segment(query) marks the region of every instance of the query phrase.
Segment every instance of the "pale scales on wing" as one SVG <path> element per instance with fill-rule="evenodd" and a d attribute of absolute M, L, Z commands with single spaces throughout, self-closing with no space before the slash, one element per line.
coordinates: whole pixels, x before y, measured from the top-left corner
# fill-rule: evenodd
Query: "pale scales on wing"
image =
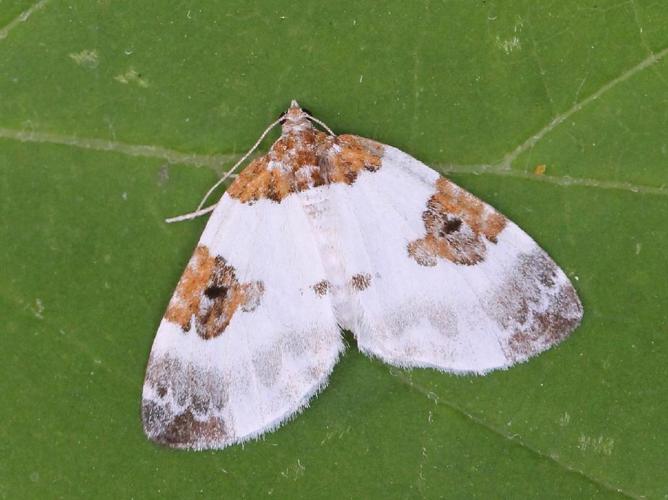
<path fill-rule="evenodd" d="M 217 448 L 244 441 L 270 431 L 300 410 L 325 383 L 344 347 L 340 328 L 352 330 L 362 351 L 397 366 L 437 368 L 444 371 L 481 374 L 521 362 L 561 341 L 580 323 L 583 309 L 567 276 L 533 240 L 499 212 L 398 149 L 356 136 L 327 134 L 314 128 L 311 117 L 294 102 L 281 120 L 283 132 L 267 154 L 255 159 L 236 179 L 217 204 L 159 327 L 148 364 L 142 407 L 144 428 L 149 438 L 169 446 L 194 449 Z"/>

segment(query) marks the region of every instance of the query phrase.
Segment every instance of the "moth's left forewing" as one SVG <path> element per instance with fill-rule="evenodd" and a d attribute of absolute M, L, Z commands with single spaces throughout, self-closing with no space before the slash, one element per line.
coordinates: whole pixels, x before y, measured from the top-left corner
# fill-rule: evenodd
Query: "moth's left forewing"
<path fill-rule="evenodd" d="M 363 272 L 372 277 L 371 285 L 354 295 L 351 329 L 356 333 L 360 348 L 391 363 L 403 366 L 428 366 L 450 371 L 483 373 L 492 369 L 506 367 L 530 357 L 561 341 L 579 324 L 582 316 L 581 304 L 569 279 L 548 255 L 521 229 L 493 208 L 408 155 L 391 146 L 384 146 L 380 168 L 362 173 L 348 189 L 338 189 L 332 194 L 341 210 L 340 228 L 343 255 L 352 274 Z"/>
<path fill-rule="evenodd" d="M 223 447 L 248 440 L 276 427 L 305 406 L 313 395 L 324 386 L 343 346 L 329 300 L 319 296 L 308 287 L 323 277 L 320 260 L 310 232 L 305 230 L 307 222 L 295 198 L 279 204 L 264 200 L 247 205 L 225 194 L 211 218 L 169 304 L 154 341 L 147 369 L 143 395 L 143 417 L 145 433 L 153 440 L 172 447 L 198 449 Z"/>

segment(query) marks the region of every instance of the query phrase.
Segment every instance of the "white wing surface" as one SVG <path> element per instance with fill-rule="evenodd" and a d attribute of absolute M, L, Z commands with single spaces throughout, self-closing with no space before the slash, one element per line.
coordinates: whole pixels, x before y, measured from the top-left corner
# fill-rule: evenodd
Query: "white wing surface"
<path fill-rule="evenodd" d="M 360 173 L 353 185 L 335 184 L 328 186 L 330 203 L 335 214 L 331 219 L 343 271 L 339 274 L 334 303 L 343 304 L 335 310 L 340 323 L 356 335 L 360 349 L 389 363 L 405 367 L 431 367 L 447 371 L 482 373 L 523 361 L 559 342 L 580 323 L 582 308 L 574 288 L 564 273 L 527 234 L 492 208 L 395 147 L 385 146 L 381 165 L 376 171 Z"/>

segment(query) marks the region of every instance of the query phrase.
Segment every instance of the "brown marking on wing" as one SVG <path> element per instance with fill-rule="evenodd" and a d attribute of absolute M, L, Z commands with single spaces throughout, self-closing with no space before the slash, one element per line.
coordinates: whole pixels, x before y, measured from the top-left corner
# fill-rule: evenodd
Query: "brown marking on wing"
<path fill-rule="evenodd" d="M 351 280 L 351 284 L 352 288 L 358 291 L 362 291 L 369 287 L 371 282 L 371 275 L 367 273 L 359 273 L 352 276 Z"/>
<path fill-rule="evenodd" d="M 512 333 L 503 349 L 509 360 L 517 361 L 525 359 L 564 339 L 580 322 L 583 313 L 581 304 L 571 283 L 564 279 L 558 280 L 559 269 L 552 259 L 541 250 L 521 256 L 506 281 L 494 294 L 488 304 L 489 314 L 505 329 L 512 329 Z"/>
<path fill-rule="evenodd" d="M 268 199 L 279 203 L 290 194 L 303 191 L 329 183 L 336 182 L 351 184 L 355 181 L 360 172 L 364 170 L 373 172 L 380 168 L 383 151 L 382 145 L 370 140 L 350 135 L 330 136 L 311 127 L 293 130 L 281 136 L 272 146 L 268 154 L 254 160 L 247 168 L 243 170 L 227 191 L 230 196 L 244 203 L 252 203 L 262 199 Z"/>
<path fill-rule="evenodd" d="M 427 207 L 422 216 L 427 234 L 423 238 L 410 242 L 407 247 L 408 253 L 419 264 L 425 266 L 436 266 L 438 258 L 446 259 L 457 264 L 474 265 L 484 260 L 487 248 L 485 240 L 496 244 L 498 235 L 505 227 L 507 222 L 504 216 L 485 204 L 474 196 L 443 178 L 436 180 L 436 193 L 427 201 Z"/>
<path fill-rule="evenodd" d="M 199 448 L 215 446 L 233 438 L 231 431 L 220 415 L 224 412 L 229 400 L 228 383 L 223 373 L 215 367 L 204 368 L 198 365 L 167 355 L 156 356 L 152 354 L 149 360 L 146 374 L 145 385 L 152 388 L 157 394 L 157 398 L 149 396 L 144 398 L 142 404 L 142 418 L 145 432 L 153 440 L 170 446 L 182 448 Z"/>
<path fill-rule="evenodd" d="M 352 135 L 341 135 L 336 138 L 336 146 L 330 149 L 322 158 L 322 165 L 326 170 L 329 181 L 350 184 L 354 183 L 361 171 L 367 171 L 374 172 L 380 168 L 382 159 L 383 149 L 382 145 L 373 141 Z"/>
<path fill-rule="evenodd" d="M 211 256 L 207 247 L 200 244 L 196 249 L 178 285 L 165 315 L 165 319 L 179 325 L 186 332 L 190 331 L 192 318 L 194 317 L 196 333 L 205 340 L 215 338 L 225 330 L 238 308 L 246 312 L 253 311 L 259 304 L 264 291 L 264 284 L 258 281 L 243 283 L 238 282 L 234 268 L 228 264 L 222 256 Z"/>
<path fill-rule="evenodd" d="M 198 420 L 188 408 L 186 411 L 173 417 L 167 424 L 162 432 L 153 436 L 152 439 L 156 442 L 170 446 L 183 447 L 195 447 L 199 443 L 219 443 L 230 437 L 229 436 L 224 423 L 220 418 L 212 416 L 202 420 Z M 153 402 L 146 402 L 143 407 L 143 413 L 150 413 Z"/>
<path fill-rule="evenodd" d="M 325 296 L 331 289 L 331 284 L 330 282 L 326 280 L 322 280 L 311 287 L 316 294 L 320 297 Z"/>
<path fill-rule="evenodd" d="M 269 160 L 267 155 L 256 159 L 245 169 L 241 173 L 228 189 L 227 192 L 231 197 L 236 198 L 243 202 L 253 202 L 264 198 L 279 202 L 288 195 L 291 189 L 288 176 L 276 169 L 268 169 Z"/>

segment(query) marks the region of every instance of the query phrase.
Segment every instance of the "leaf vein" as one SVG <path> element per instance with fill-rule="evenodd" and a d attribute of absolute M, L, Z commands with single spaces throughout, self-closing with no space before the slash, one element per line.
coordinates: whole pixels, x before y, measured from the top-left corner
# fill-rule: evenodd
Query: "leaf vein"
<path fill-rule="evenodd" d="M 123 154 L 134 157 L 145 157 L 162 159 L 172 164 L 183 164 L 198 167 L 208 167 L 217 172 L 223 171 L 223 164 L 232 161 L 238 155 L 228 154 L 211 155 L 192 153 L 187 153 L 155 145 L 145 145 L 131 144 L 115 141 L 64 135 L 47 132 L 32 131 L 24 131 L 7 128 L 0 128 L 0 139 L 8 139 L 23 142 L 56 144 L 98 151 L 107 151 Z M 566 176 L 552 176 L 544 175 L 540 176 L 518 171 L 498 169 L 498 165 L 485 164 L 469 165 L 442 164 L 433 166 L 443 173 L 488 174 L 517 178 L 566 186 L 581 186 L 602 189 L 613 189 L 645 194 L 664 196 L 668 195 L 668 188 L 643 185 L 620 181 L 612 181 Z"/>
<path fill-rule="evenodd" d="M 29 130 L 18 130 L 7 128 L 0 128 L 0 138 L 15 140 L 22 142 L 58 144 L 98 151 L 106 151 L 119 153 L 134 157 L 143 157 L 158 158 L 174 164 L 183 164 L 201 167 L 208 167 L 218 171 L 224 163 L 228 162 L 237 156 L 230 154 L 208 154 L 186 153 L 156 145 L 130 144 L 116 141 L 93 138 L 89 138 Z"/>
<path fill-rule="evenodd" d="M 509 435 L 502 430 L 474 415 L 468 412 L 463 408 L 452 402 L 440 397 L 434 397 L 434 393 L 426 388 L 415 382 L 410 377 L 399 371 L 391 368 L 389 372 L 396 380 L 435 402 L 436 405 L 442 404 L 451 410 L 479 426 L 506 440 L 516 444 L 520 447 L 525 449 L 542 459 L 549 461 L 566 471 L 570 473 L 578 475 L 595 485 L 608 491 L 620 494 L 628 498 L 642 498 L 644 496 L 623 490 L 601 479 L 589 475 L 584 471 L 571 466 L 548 454 L 546 454 L 524 441 L 519 435 L 515 434 Z"/>
<path fill-rule="evenodd" d="M 5 26 L 0 29 L 0 41 L 4 39 L 8 36 L 10 32 L 20 24 L 28 20 L 28 19 L 34 12 L 39 10 L 43 8 L 50 0 L 39 0 L 39 1 L 26 10 L 24 11 L 11 21 Z"/>
<path fill-rule="evenodd" d="M 611 80 L 602 86 L 597 90 L 582 100 L 573 104 L 568 110 L 553 117 L 551 121 L 536 133 L 524 141 L 502 159 L 496 166 L 501 169 L 510 170 L 512 163 L 523 153 L 531 149 L 545 136 L 567 119 L 621 83 L 627 80 L 642 70 L 655 64 L 668 55 L 668 46 L 662 50 L 655 53 L 651 53 L 642 61 Z"/>
<path fill-rule="evenodd" d="M 528 180 L 547 183 L 562 186 L 580 186 L 601 189 L 623 190 L 635 193 L 662 196 L 668 196 L 668 187 L 657 187 L 623 181 L 607 180 L 566 176 L 537 175 L 532 173 L 514 170 L 501 170 L 495 165 L 486 164 L 474 165 L 461 165 L 448 164 L 444 165 L 433 165 L 439 171 L 446 174 L 451 173 L 472 174 L 476 175 L 487 174 Z"/>

